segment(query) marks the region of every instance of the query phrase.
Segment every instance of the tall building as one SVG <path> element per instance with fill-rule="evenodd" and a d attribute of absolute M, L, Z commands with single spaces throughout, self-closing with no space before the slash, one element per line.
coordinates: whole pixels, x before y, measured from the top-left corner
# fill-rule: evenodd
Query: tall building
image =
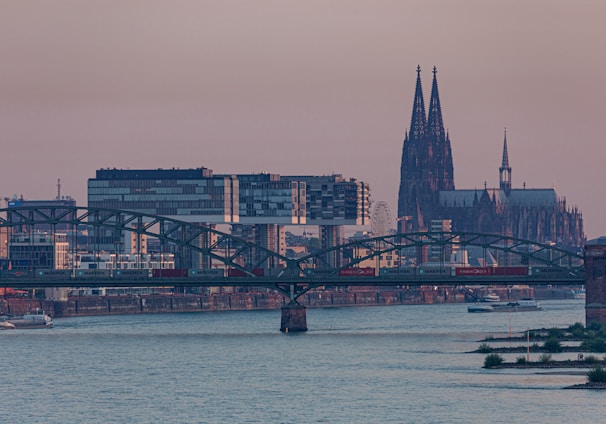
<path fill-rule="evenodd" d="M 96 171 L 96 177 L 88 180 L 88 206 L 92 208 L 104 208 L 124 210 L 146 214 L 157 215 L 210 227 L 219 224 L 238 222 L 238 179 L 232 175 L 213 175 L 212 170 L 206 168 L 186 169 L 174 169 L 133 170 L 113 169 L 101 169 Z M 146 252 L 146 241 L 139 236 L 126 235 L 112 230 L 100 230 L 91 241 L 99 250 L 141 254 Z M 208 267 L 199 253 L 192 252 L 187 256 L 183 255 L 179 257 L 179 267 Z M 212 243 L 211 236 L 199 237 L 200 247 Z"/>
<path fill-rule="evenodd" d="M 324 176 L 283 176 L 281 179 L 299 181 L 305 184 L 306 190 L 306 225 L 319 225 L 321 248 L 329 248 L 343 243 L 343 225 L 368 225 L 370 221 L 370 189 L 368 184 L 362 181 L 358 181 L 354 178 L 345 178 L 340 174 L 333 174 Z M 324 261 L 327 266 L 333 267 L 340 266 L 342 261 L 338 251 L 326 253 Z"/>
<path fill-rule="evenodd" d="M 15 271 L 25 271 L 39 269 L 67 269 L 70 267 L 69 254 L 69 246 L 66 235 L 62 233 L 51 233 L 38 232 L 34 233 L 21 233 L 12 235 L 8 245 L 9 257 L 11 269 Z"/>
<path fill-rule="evenodd" d="M 283 176 L 267 173 L 231 175 L 214 175 L 210 168 L 191 169 L 124 170 L 120 169 L 102 169 L 96 171 L 96 177 L 88 180 L 88 206 L 94 208 L 105 208 L 131 211 L 146 214 L 163 216 L 211 227 L 217 224 L 228 224 L 232 226 L 232 233 L 270 250 L 285 254 L 285 232 L 283 227 L 287 225 L 320 225 L 325 248 L 342 243 L 342 225 L 364 225 L 369 223 L 369 185 L 353 178 L 347 179 L 339 174 L 327 176 Z M 94 243 L 98 249 L 120 253 L 144 253 L 147 240 L 130 238 L 109 229 L 94 235 Z M 202 263 L 200 258 L 193 257 L 179 265 L 185 267 L 208 267 L 209 263 Z M 203 244 L 210 245 L 211 240 L 201 240 Z"/>
<path fill-rule="evenodd" d="M 239 202 L 239 224 L 232 225 L 232 234 L 252 242 L 258 245 L 283 255 L 286 251 L 285 233 L 284 225 L 294 225 L 305 224 L 306 220 L 305 211 L 305 182 L 282 180 L 279 174 L 261 173 L 259 174 L 237 174 L 239 190 L 238 196 Z"/>
<path fill-rule="evenodd" d="M 421 80 L 421 70 L 419 65 L 417 69 L 417 78 L 410 131 L 406 134 L 403 146 L 400 176 L 400 184 L 398 202 L 398 220 L 405 231 L 426 231 L 430 220 L 438 217 L 432 211 L 438 203 L 439 192 L 443 190 L 454 190 L 454 177 L 452 156 L 449 137 L 444 128 L 437 83 L 437 69 L 433 68 L 433 80 L 429 111 L 429 116 L 426 115 Z"/>
<path fill-rule="evenodd" d="M 167 217 L 197 223 L 217 224 L 237 222 L 238 214 L 238 197 L 233 195 L 238 191 L 236 176 L 229 175 L 213 175 L 212 170 L 205 168 L 195 169 L 163 169 L 143 170 L 101 169 L 96 171 L 96 177 L 88 180 L 88 206 L 92 208 L 103 208 L 118 209 Z"/>
<path fill-rule="evenodd" d="M 512 188 L 512 169 L 509 163 L 506 132 L 504 138 L 498 188 L 489 188 L 485 182 L 483 189 L 455 190 L 452 153 L 449 135 L 445 132 L 438 90 L 437 69 L 433 67 L 433 79 L 429 111 L 426 116 L 421 80 L 421 69 L 417 66 L 417 76 L 410 129 L 406 134 L 403 142 L 400 186 L 398 196 L 398 232 L 429 231 L 433 220 L 451 220 L 453 231 L 499 234 L 542 243 L 554 243 L 562 247 L 580 247 L 584 242 L 583 223 L 581 211 L 576 207 L 567 207 L 566 199 L 558 196 L 554 188 L 536 189 L 527 188 L 525 182 L 522 188 Z"/>
<path fill-rule="evenodd" d="M 58 197 L 52 200 L 29 200 L 21 198 L 17 198 L 9 200 L 7 205 L 9 210 L 8 217 L 15 223 L 20 221 L 20 216 L 17 214 L 9 212 L 11 208 L 34 207 L 38 209 L 40 213 L 49 214 L 51 208 L 60 207 L 76 207 L 76 200 L 69 196 Z M 15 233 L 38 231 L 52 231 L 70 232 L 74 230 L 74 225 L 61 221 L 67 221 L 67 218 L 64 219 L 60 219 L 58 223 L 53 226 L 40 224 L 32 228 L 28 225 L 15 225 L 12 229 Z"/>

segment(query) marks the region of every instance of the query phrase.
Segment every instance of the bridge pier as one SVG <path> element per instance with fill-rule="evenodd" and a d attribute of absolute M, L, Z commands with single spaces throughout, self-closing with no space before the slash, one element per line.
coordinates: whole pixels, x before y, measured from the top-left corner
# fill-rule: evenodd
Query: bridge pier
<path fill-rule="evenodd" d="M 584 259 L 585 271 L 586 302 L 585 306 L 586 318 L 586 326 L 595 323 L 603 324 L 606 323 L 606 245 L 587 245 L 585 248 L 585 255 Z"/>
<path fill-rule="evenodd" d="M 298 303 L 292 301 L 287 305 L 281 308 L 281 323 L 280 332 L 302 332 L 307 331 L 306 314 L 306 308 Z"/>

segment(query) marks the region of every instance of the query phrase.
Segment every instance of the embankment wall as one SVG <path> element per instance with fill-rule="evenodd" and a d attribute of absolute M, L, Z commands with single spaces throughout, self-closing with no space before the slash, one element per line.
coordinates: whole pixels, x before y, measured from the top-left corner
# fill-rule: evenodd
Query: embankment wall
<path fill-rule="evenodd" d="M 63 317 L 121 314 L 222 311 L 243 310 L 278 309 L 286 305 L 287 301 L 280 293 L 267 291 L 268 292 L 225 293 L 198 295 L 171 295 L 89 296 L 71 297 L 66 301 L 13 298 L 0 299 L 0 314 L 20 314 L 40 308 L 54 317 Z M 465 293 L 447 288 L 407 289 L 393 289 L 361 287 L 349 290 L 314 290 L 306 293 L 297 299 L 299 303 L 307 308 L 325 307 L 405 305 L 412 304 L 462 303 L 468 300 Z M 528 297 L 533 294 L 524 289 L 513 293 L 510 288 L 507 296 L 503 296 L 503 300 L 510 296 Z"/>

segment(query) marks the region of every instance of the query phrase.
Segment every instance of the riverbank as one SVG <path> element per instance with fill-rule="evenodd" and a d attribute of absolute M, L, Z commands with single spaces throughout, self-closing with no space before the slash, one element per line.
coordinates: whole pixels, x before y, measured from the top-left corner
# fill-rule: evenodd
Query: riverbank
<path fill-rule="evenodd" d="M 98 296 L 78 296 L 70 297 L 66 300 L 52 300 L 17 298 L 0 299 L 0 314 L 19 314 L 38 309 L 42 309 L 55 318 L 62 317 L 122 314 L 195 312 L 232 311 L 278 309 L 287 304 L 287 299 L 278 292 L 266 290 L 240 293 L 188 294 Z M 380 289 L 357 289 L 349 291 L 339 290 L 311 290 L 297 299 L 299 303 L 307 308 L 329 307 L 376 306 L 414 304 L 459 303 L 465 302 L 465 294 L 445 288 L 437 288 L 433 288 L 411 290 L 403 289 L 388 290 Z"/>
<path fill-rule="evenodd" d="M 606 366 L 606 361 L 588 361 L 578 360 L 552 361 L 545 362 L 503 363 L 497 365 L 490 366 L 484 368 L 495 369 L 562 369 L 570 371 L 562 371 L 544 372 L 540 373 L 551 375 L 557 374 L 562 375 L 583 375 L 587 376 L 589 372 L 597 367 L 602 367 Z M 564 387 L 562 389 L 606 390 L 606 382 L 593 381 L 586 381 L 588 382 Z M 574 371 L 574 369 L 583 369 L 585 372 Z"/>
<path fill-rule="evenodd" d="M 286 305 L 287 299 L 278 292 L 262 289 L 255 291 L 240 292 L 230 289 L 224 289 L 220 292 L 209 294 L 174 294 L 86 296 L 71 296 L 65 300 L 54 300 L 6 297 L 0 300 L 0 314 L 20 314 L 41 308 L 54 317 L 151 313 L 198 312 L 258 310 L 278 309 Z M 297 299 L 300 305 L 310 308 L 368 306 L 413 305 L 469 302 L 490 293 L 496 293 L 505 301 L 535 296 L 535 289 L 526 287 L 502 288 L 476 287 L 472 289 L 435 286 L 416 288 L 376 287 L 375 286 L 322 289 L 311 290 Z"/>

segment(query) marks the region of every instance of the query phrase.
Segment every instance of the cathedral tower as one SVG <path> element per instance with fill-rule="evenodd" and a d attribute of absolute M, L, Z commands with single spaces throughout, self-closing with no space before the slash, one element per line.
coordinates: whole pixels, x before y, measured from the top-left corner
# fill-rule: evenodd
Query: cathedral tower
<path fill-rule="evenodd" d="M 437 75 L 437 70 L 434 65 L 433 72 L 433 81 L 428 116 L 428 143 L 431 147 L 432 151 L 432 172 L 435 176 L 435 183 L 438 190 L 454 190 L 454 181 L 452 155 L 449 137 L 445 132 L 444 127 L 438 90 Z"/>
<path fill-rule="evenodd" d="M 422 69 L 418 65 L 417 70 L 417 78 L 410 130 L 405 136 L 402 152 L 402 159 L 400 173 L 400 184 L 398 200 L 398 210 L 399 232 L 425 231 L 431 219 L 438 219 L 439 211 L 438 204 L 439 190 L 454 190 L 453 165 L 449 138 L 444 129 L 436 75 L 437 71 L 434 66 L 432 90 L 429 105 L 429 117 L 426 116 L 420 73 Z"/>

